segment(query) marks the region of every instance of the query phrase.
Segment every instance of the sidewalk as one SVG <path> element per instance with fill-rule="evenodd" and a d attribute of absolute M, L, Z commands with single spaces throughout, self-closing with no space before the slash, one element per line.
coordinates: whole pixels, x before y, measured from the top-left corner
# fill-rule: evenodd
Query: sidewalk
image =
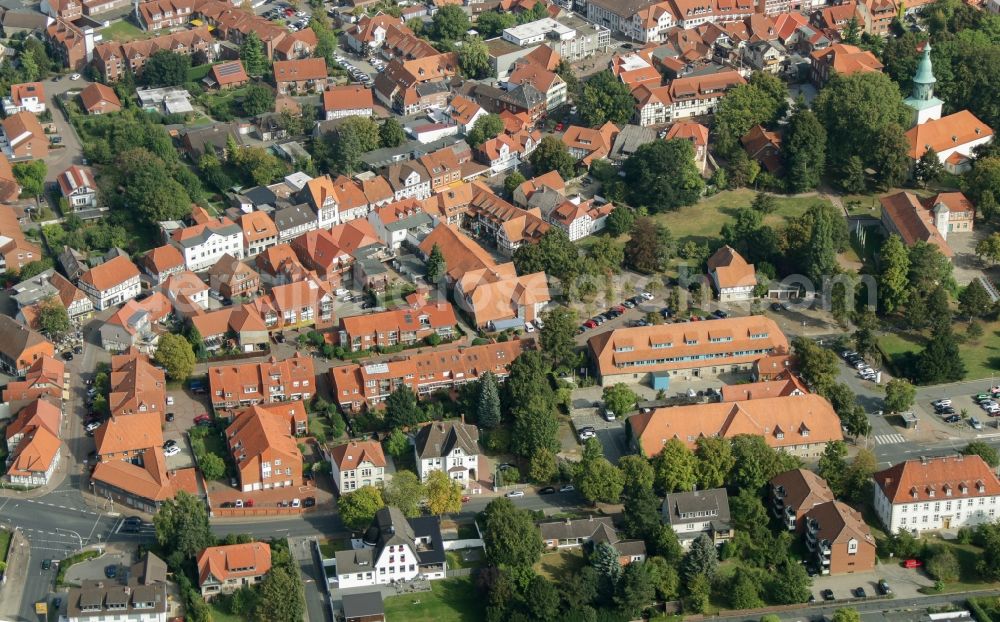
<path fill-rule="evenodd" d="M 7 562 L 7 568 L 3 575 L 4 579 L 0 587 L 0 618 L 17 619 L 20 613 L 22 596 L 24 592 L 30 546 L 27 540 L 19 530 L 14 530 L 10 543 L 10 547 Z"/>

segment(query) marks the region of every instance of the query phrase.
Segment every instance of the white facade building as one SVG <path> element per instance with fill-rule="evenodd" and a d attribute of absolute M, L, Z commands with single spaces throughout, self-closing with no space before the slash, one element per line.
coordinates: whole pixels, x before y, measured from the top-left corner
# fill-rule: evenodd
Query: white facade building
<path fill-rule="evenodd" d="M 1000 510 L 1000 482 L 992 469 L 978 455 L 945 457 L 908 460 L 875 474 L 874 509 L 889 533 L 896 533 L 901 529 L 919 532 L 927 530 L 952 529 L 995 521 Z"/>
<path fill-rule="evenodd" d="M 418 471 L 421 481 L 426 481 L 432 471 L 444 471 L 451 479 L 460 483 L 464 486 L 475 483 L 479 473 L 479 455 L 478 444 L 479 432 L 477 426 L 456 422 L 440 422 L 420 428 L 415 440 L 415 452 Z"/>
<path fill-rule="evenodd" d="M 227 218 L 223 217 L 216 220 L 186 228 L 175 232 L 172 239 L 174 244 L 181 252 L 184 258 L 186 268 L 193 272 L 206 270 L 216 264 L 224 255 L 228 254 L 238 259 L 243 259 L 243 234 L 241 228 Z"/>

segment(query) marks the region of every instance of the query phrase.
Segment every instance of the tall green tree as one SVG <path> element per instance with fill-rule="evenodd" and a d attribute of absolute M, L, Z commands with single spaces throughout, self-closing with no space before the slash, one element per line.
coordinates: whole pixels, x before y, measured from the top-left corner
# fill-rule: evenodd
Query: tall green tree
<path fill-rule="evenodd" d="M 714 543 L 709 536 L 703 534 L 692 542 L 691 547 L 682 562 L 682 574 L 689 583 L 696 576 L 714 577 L 718 567 L 718 552 Z"/>
<path fill-rule="evenodd" d="M 369 485 L 343 494 L 338 501 L 338 509 L 345 525 L 350 528 L 356 530 L 367 528 L 372 522 L 377 511 L 385 506 L 381 490 Z"/>
<path fill-rule="evenodd" d="M 433 515 L 440 516 L 447 513 L 454 513 L 460 511 L 462 506 L 462 485 L 450 478 L 444 471 L 436 470 L 430 473 L 424 485 L 428 510 Z"/>
<path fill-rule="evenodd" d="M 44 193 L 44 185 L 47 174 L 47 166 L 44 160 L 38 159 L 27 162 L 20 162 L 13 164 L 12 168 L 14 176 L 21 188 L 21 195 L 28 197 L 38 197 Z"/>
<path fill-rule="evenodd" d="M 496 378 L 492 371 L 487 371 L 479 378 L 479 389 L 477 419 L 477 423 L 481 428 L 491 429 L 496 427 L 500 424 L 501 418 L 501 408 L 498 385 Z"/>
<path fill-rule="evenodd" d="M 604 456 L 599 442 L 594 436 L 587 440 L 584 455 L 578 469 L 576 485 L 582 496 L 589 502 L 618 503 L 624 486 L 624 478 L 620 470 L 609 462 Z"/>
<path fill-rule="evenodd" d="M 386 484 L 382 492 L 383 497 L 386 504 L 397 508 L 407 517 L 416 517 L 421 515 L 420 501 L 425 497 L 425 490 L 417 475 L 408 470 L 398 470 Z"/>
<path fill-rule="evenodd" d="M 660 140 L 642 145 L 636 151 L 623 165 L 624 178 L 629 187 L 630 202 L 634 205 L 641 205 L 658 212 L 674 210 L 682 206 L 694 204 L 702 194 L 705 184 L 695 163 L 693 146 L 690 141 L 679 139 L 665 141 Z"/>
<path fill-rule="evenodd" d="M 917 379 L 921 384 L 933 384 L 960 381 L 966 376 L 966 367 L 961 358 L 958 344 L 949 324 L 935 330 L 923 351 L 918 356 L 916 371 Z"/>
<path fill-rule="evenodd" d="M 577 326 L 579 321 L 575 310 L 560 306 L 543 314 L 543 326 L 540 332 L 540 344 L 543 355 L 550 363 L 554 369 L 574 369 L 580 362 L 582 356 L 578 353 L 575 339 Z"/>
<path fill-rule="evenodd" d="M 269 64 L 264 49 L 263 44 L 256 32 L 250 32 L 244 38 L 239 51 L 239 56 L 248 75 L 252 77 L 260 77 L 266 74 L 269 69 Z"/>
<path fill-rule="evenodd" d="M 503 122 L 497 114 L 490 114 L 482 115 L 474 122 L 473 126 L 466 135 L 466 141 L 471 147 L 475 148 L 500 134 L 503 130 L 504 126 Z"/>
<path fill-rule="evenodd" d="M 44 333 L 54 340 L 58 339 L 70 330 L 70 322 L 67 311 L 59 298 L 53 296 L 37 304 L 38 309 L 37 318 L 38 324 Z"/>
<path fill-rule="evenodd" d="M 677 491 L 688 491 L 693 490 L 697 481 L 697 460 L 693 452 L 680 440 L 676 438 L 670 438 L 664 445 L 660 453 L 655 456 L 652 461 L 655 474 L 655 481 L 657 489 L 663 493 L 669 493 Z"/>
<path fill-rule="evenodd" d="M 459 64 L 464 75 L 472 79 L 482 79 L 488 77 L 491 72 L 489 50 L 483 39 L 477 36 L 473 36 L 466 39 L 458 51 Z"/>
<path fill-rule="evenodd" d="M 180 54 L 165 50 L 160 50 L 153 53 L 148 59 L 143 68 L 142 79 L 144 84 L 155 86 L 178 86 L 187 82 L 187 72 L 191 64 L 191 56 Z"/>
<path fill-rule="evenodd" d="M 787 98 L 787 87 L 775 76 L 762 72 L 755 72 L 747 84 L 740 85 L 730 90 L 720 103 L 715 113 L 716 135 L 717 149 L 723 154 L 729 156 L 742 149 L 740 138 L 757 125 L 774 123 L 784 112 Z"/>
<path fill-rule="evenodd" d="M 882 188 L 889 189 L 897 186 L 907 180 L 910 174 L 911 162 L 908 154 L 910 147 L 909 142 L 904 133 L 903 125 L 896 123 L 889 123 L 879 129 L 874 146 L 874 156 L 876 164 L 876 179 Z"/>
<path fill-rule="evenodd" d="M 437 283 L 445 275 L 446 269 L 445 259 L 439 246 L 436 242 L 432 247 L 425 266 L 425 275 L 428 281 L 432 283 Z"/>
<path fill-rule="evenodd" d="M 638 397 L 634 391 L 625 383 L 617 383 L 603 389 L 602 398 L 606 408 L 612 411 L 619 418 L 623 417 L 634 408 Z"/>
<path fill-rule="evenodd" d="M 157 363 L 165 368 L 168 377 L 172 380 L 179 382 L 183 382 L 193 373 L 196 360 L 191 344 L 180 334 L 167 333 L 162 335 L 158 343 L 154 359 Z"/>
<path fill-rule="evenodd" d="M 896 378 L 889 381 L 885 387 L 886 395 L 884 402 L 887 412 L 896 413 L 905 411 L 911 407 L 914 401 L 915 395 L 915 388 L 906 379 Z"/>
<path fill-rule="evenodd" d="M 836 260 L 837 247 L 834 240 L 835 230 L 834 217 L 829 210 L 815 209 L 815 217 L 812 230 L 812 235 L 809 240 L 809 248 L 805 267 L 806 273 L 816 284 L 822 283 L 824 278 L 831 278 L 837 274 L 839 270 Z"/>
<path fill-rule="evenodd" d="M 787 182 L 791 192 L 803 192 L 814 189 L 818 186 L 826 166 L 826 131 L 812 110 L 803 108 L 797 110 L 792 116 L 782 142 L 782 152 L 787 172 Z"/>
<path fill-rule="evenodd" d="M 651 569 L 643 562 L 635 562 L 625 567 L 614 600 L 619 610 L 632 619 L 640 617 L 644 609 L 653 604 L 656 596 L 656 590 Z"/>
<path fill-rule="evenodd" d="M 967 456 L 972 455 L 976 455 L 980 457 L 992 468 L 997 468 L 1000 464 L 1000 453 L 997 449 L 983 441 L 976 440 L 969 443 L 966 447 L 962 449 L 960 453 Z"/>
<path fill-rule="evenodd" d="M 824 478 L 835 495 L 842 495 L 845 491 L 845 483 L 848 466 L 847 461 L 847 447 L 843 441 L 835 441 L 827 444 L 820 458 L 817 471 L 820 476 Z"/>
<path fill-rule="evenodd" d="M 558 172 L 562 178 L 567 179 L 575 177 L 576 160 L 571 156 L 565 143 L 554 135 L 545 135 L 529 157 L 536 176 L 544 174 L 554 170 Z"/>
<path fill-rule="evenodd" d="M 995 306 L 989 295 L 977 278 L 969 283 L 962 291 L 959 296 L 959 309 L 962 313 L 970 318 L 980 318 L 991 312 Z"/>
<path fill-rule="evenodd" d="M 389 117 L 383 121 L 379 128 L 379 133 L 380 145 L 385 148 L 397 147 L 403 144 L 406 140 L 405 132 L 401 124 L 393 117 Z"/>
<path fill-rule="evenodd" d="M 907 249 L 898 235 L 892 234 L 883 242 L 879 256 L 878 292 L 880 304 L 885 312 L 891 313 L 902 307 L 906 302 L 910 285 L 908 277 L 910 261 Z"/>
<path fill-rule="evenodd" d="M 260 585 L 253 612 L 252 619 L 256 622 L 276 622 L 302 619 L 305 612 L 303 585 L 296 566 L 288 563 L 274 565 Z"/>
<path fill-rule="evenodd" d="M 361 169 L 362 164 L 360 159 L 363 154 L 378 148 L 381 143 L 378 124 L 370 118 L 358 116 L 352 116 L 343 121 L 330 135 L 332 155 L 332 167 L 335 172 L 349 175 Z"/>
<path fill-rule="evenodd" d="M 434 16 L 432 22 L 432 35 L 437 42 L 454 42 L 462 39 L 471 27 L 468 15 L 459 5 L 447 5 L 440 8 Z"/>
<path fill-rule="evenodd" d="M 389 395 L 385 402 L 386 411 L 385 416 L 386 424 L 392 428 L 412 426 L 420 422 L 423 415 L 414 392 L 405 384 L 400 386 Z"/>
<path fill-rule="evenodd" d="M 271 88 L 262 84 L 251 84 L 246 88 L 241 105 L 243 111 L 246 116 L 256 116 L 272 110 L 274 106 L 275 98 L 275 93 Z"/>
<path fill-rule="evenodd" d="M 509 499 L 502 497 L 491 501 L 483 512 L 481 519 L 486 560 L 491 566 L 518 569 L 529 569 L 539 560 L 543 547 L 540 533 L 530 512 L 518 509 Z"/>
<path fill-rule="evenodd" d="M 184 558 L 192 559 L 207 547 L 215 544 L 215 538 L 211 531 L 205 506 L 200 499 L 183 491 L 179 491 L 173 498 L 165 500 L 153 520 L 157 541 L 166 550 L 179 552 Z"/>
<path fill-rule="evenodd" d="M 599 127 L 608 122 L 618 125 L 628 123 L 633 114 L 635 102 L 628 87 L 614 76 L 610 70 L 604 70 L 593 75 L 583 84 L 581 96 L 577 102 L 580 116 L 589 127 Z"/>
<path fill-rule="evenodd" d="M 940 161 L 938 154 L 932 147 L 928 147 L 914 165 L 913 174 L 914 178 L 920 183 L 922 187 L 926 188 L 928 184 L 937 181 L 944 172 L 944 168 Z"/>
<path fill-rule="evenodd" d="M 649 274 L 663 270 L 669 260 L 675 253 L 675 241 L 669 229 L 664 225 L 660 224 L 648 217 L 637 218 L 633 225 L 631 233 L 631 239 L 625 249 L 625 262 L 631 268 L 639 272 Z"/>
<path fill-rule="evenodd" d="M 697 458 L 696 473 L 699 486 L 703 489 L 718 488 L 723 486 L 729 474 L 735 465 L 735 460 L 729 440 L 721 437 L 703 437 L 696 439 L 695 457 Z"/>
<path fill-rule="evenodd" d="M 631 230 L 636 218 L 635 210 L 627 206 L 621 205 L 615 207 L 607 217 L 605 228 L 610 236 L 617 237 L 623 235 Z"/>

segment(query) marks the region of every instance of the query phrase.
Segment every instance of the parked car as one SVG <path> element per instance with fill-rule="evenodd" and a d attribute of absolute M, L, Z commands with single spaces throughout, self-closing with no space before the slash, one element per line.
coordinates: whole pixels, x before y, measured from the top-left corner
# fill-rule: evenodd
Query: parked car
<path fill-rule="evenodd" d="M 570 492 L 575 491 L 575 486 L 571 484 L 567 484 L 560 487 L 559 492 L 562 493 Z"/>
<path fill-rule="evenodd" d="M 96 430 L 101 425 L 99 421 L 92 421 L 86 424 L 84 428 L 86 432 L 92 432 Z"/>
<path fill-rule="evenodd" d="M 142 521 L 140 517 L 135 516 L 131 516 L 124 519 L 120 530 L 126 532 L 138 532 L 142 525 Z"/>
<path fill-rule="evenodd" d="M 728 318 L 729 314 L 725 311 L 720 309 L 713 312 L 712 315 L 718 318 L 723 319 Z"/>
<path fill-rule="evenodd" d="M 546 495 L 553 494 L 557 491 L 556 490 L 553 486 L 547 486 L 540 489 L 539 488 L 538 494 L 541 495 Z"/>
<path fill-rule="evenodd" d="M 177 441 L 173 439 L 168 439 L 164 444 L 163 446 L 165 449 L 168 448 L 177 446 Z"/>
<path fill-rule="evenodd" d="M 821 593 L 822 598 L 827 601 L 831 601 L 835 600 L 834 592 L 830 589 L 823 589 Z"/>
<path fill-rule="evenodd" d="M 531 333 L 535 331 L 535 329 L 534 325 L 530 322 L 525 322 L 524 328 L 527 333 Z"/>
<path fill-rule="evenodd" d="M 206 412 L 195 417 L 193 421 L 197 425 L 205 423 L 211 423 L 211 417 Z"/>
<path fill-rule="evenodd" d="M 973 416 L 970 420 L 970 425 L 973 429 L 978 430 L 983 430 L 983 425 L 979 419 Z"/>
<path fill-rule="evenodd" d="M 923 566 L 922 560 L 915 558 L 911 558 L 904 560 L 902 564 L 904 568 L 918 568 Z"/>
<path fill-rule="evenodd" d="M 866 598 L 867 594 L 864 588 L 862 587 L 858 587 L 853 590 L 854 596 L 858 598 Z"/>
<path fill-rule="evenodd" d="M 877 592 L 881 595 L 888 595 L 892 593 L 892 591 L 888 583 L 884 579 L 880 579 L 876 585 Z"/>
<path fill-rule="evenodd" d="M 951 406 L 947 406 L 937 410 L 937 414 L 945 416 L 956 414 L 956 410 Z"/>
<path fill-rule="evenodd" d="M 41 563 L 41 566 L 42 570 L 48 570 L 51 568 L 52 564 L 52 560 L 50 559 L 43 559 Z"/>
<path fill-rule="evenodd" d="M 109 565 L 105 567 L 104 572 L 105 576 L 110 579 L 116 577 L 117 573 L 117 565 Z"/>
<path fill-rule="evenodd" d="M 301 500 L 298 498 L 294 498 L 291 502 L 291 507 L 294 508 L 300 508 L 302 504 L 301 505 Z"/>
<path fill-rule="evenodd" d="M 978 403 L 982 403 L 982 402 L 991 400 L 992 396 L 988 393 L 980 393 L 976 395 L 975 394 L 974 398 Z"/>
<path fill-rule="evenodd" d="M 952 399 L 939 399 L 931 403 L 935 407 L 941 407 L 952 406 Z"/>
<path fill-rule="evenodd" d="M 165 416 L 165 420 L 168 422 L 173 422 L 175 419 L 175 414 L 171 412 L 167 412 Z"/>
<path fill-rule="evenodd" d="M 957 414 L 953 414 L 953 415 L 948 416 L 943 420 L 947 423 L 956 423 L 960 421 L 961 420 L 961 416 Z"/>
<path fill-rule="evenodd" d="M 515 490 L 508 492 L 505 496 L 509 498 L 513 498 L 522 497 L 524 496 L 524 491 L 522 490 Z"/>
<path fill-rule="evenodd" d="M 80 79 L 81 78 L 81 74 L 77 73 L 73 73 L 70 77 L 70 80 L 75 81 Z"/>
<path fill-rule="evenodd" d="M 181 452 L 180 446 L 175 445 L 164 449 L 164 457 L 170 457 L 175 456 Z"/>
<path fill-rule="evenodd" d="M 615 421 L 616 417 L 614 412 L 609 409 L 604 409 L 603 413 L 603 417 L 607 422 Z"/>
<path fill-rule="evenodd" d="M 776 302 L 770 305 L 771 310 L 775 312 L 779 312 L 783 310 L 783 306 Z"/>

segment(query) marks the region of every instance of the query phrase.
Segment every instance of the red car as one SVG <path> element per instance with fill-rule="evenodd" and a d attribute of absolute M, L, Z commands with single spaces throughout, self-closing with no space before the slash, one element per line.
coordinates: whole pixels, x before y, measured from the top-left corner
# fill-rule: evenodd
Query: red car
<path fill-rule="evenodd" d="M 207 423 L 211 423 L 211 417 L 207 413 L 203 413 L 203 414 L 196 416 L 193 421 L 196 425 Z"/>
<path fill-rule="evenodd" d="M 903 561 L 903 567 L 908 568 L 917 568 L 923 566 L 923 562 L 918 559 L 913 558 Z"/>
<path fill-rule="evenodd" d="M 562 122 L 558 122 L 555 127 L 555 131 L 563 131 L 564 127 L 563 123 Z"/>
<path fill-rule="evenodd" d="M 598 324 L 592 320 L 588 320 L 583 324 L 586 328 L 591 329 L 595 328 Z"/>
<path fill-rule="evenodd" d="M 464 496 L 460 499 L 462 503 L 466 503 L 470 501 L 470 497 L 468 496 Z"/>
<path fill-rule="evenodd" d="M 291 16 L 295 15 L 295 11 L 291 8 L 287 8 L 284 12 L 287 17 L 291 17 Z"/>

